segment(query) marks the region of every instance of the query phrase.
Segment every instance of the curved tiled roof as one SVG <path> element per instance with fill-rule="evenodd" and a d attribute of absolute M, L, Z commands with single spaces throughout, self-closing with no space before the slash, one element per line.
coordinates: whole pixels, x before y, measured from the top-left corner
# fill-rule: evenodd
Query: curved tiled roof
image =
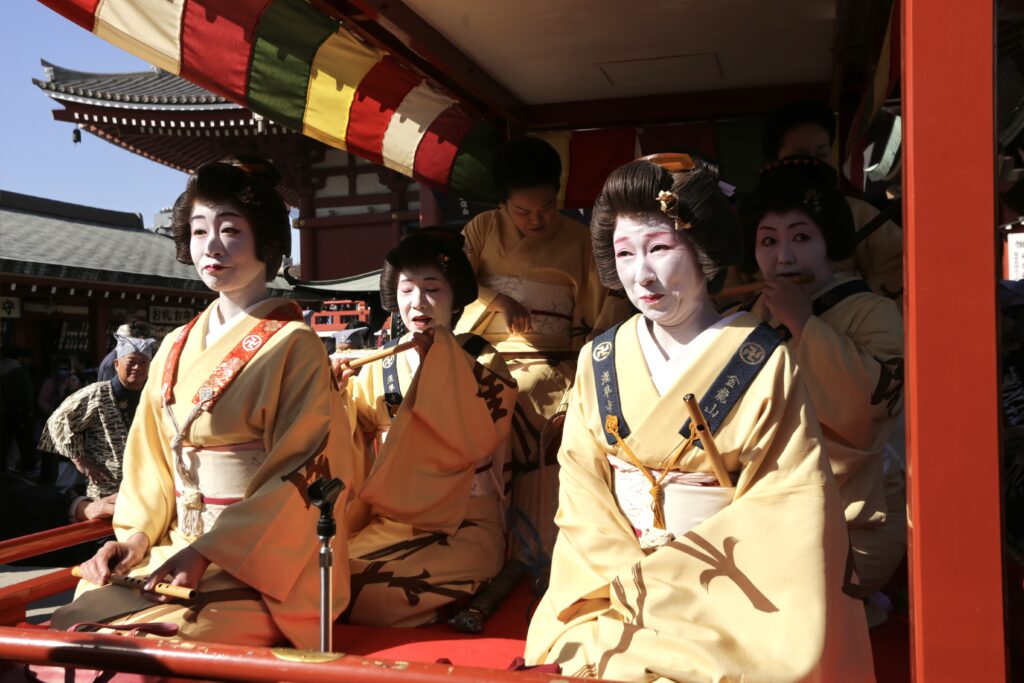
<path fill-rule="evenodd" d="M 63 68 L 41 59 L 48 80 L 32 79 L 37 86 L 56 95 L 62 94 L 112 102 L 157 105 L 225 105 L 238 106 L 225 99 L 173 74 L 155 68 L 149 71 L 120 73 L 90 73 Z"/>
<path fill-rule="evenodd" d="M 193 266 L 183 265 L 176 260 L 174 243 L 170 238 L 142 228 L 142 218 L 136 214 L 99 209 L 0 190 L 0 242 L 4 246 L 0 258 L 0 274 L 31 276 L 197 292 L 210 295 Z M 268 285 L 273 295 L 294 297 L 293 288 L 283 277 L 279 276 Z"/>

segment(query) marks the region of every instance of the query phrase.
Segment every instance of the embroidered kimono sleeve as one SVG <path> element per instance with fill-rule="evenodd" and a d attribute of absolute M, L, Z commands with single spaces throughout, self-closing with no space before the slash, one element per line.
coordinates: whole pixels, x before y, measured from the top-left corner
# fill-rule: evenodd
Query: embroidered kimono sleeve
<path fill-rule="evenodd" d="M 842 312 L 838 308 L 825 313 L 823 317 L 813 316 L 808 320 L 796 352 L 797 361 L 806 379 L 817 415 L 823 424 L 848 444 L 859 445 L 873 455 L 874 449 L 868 447 L 878 424 L 897 414 L 902 407 L 903 360 L 902 320 L 894 303 L 881 297 L 865 294 L 860 301 L 850 300 L 848 306 L 854 307 L 856 318 L 845 334 L 828 323 L 831 319 L 840 324 Z"/>

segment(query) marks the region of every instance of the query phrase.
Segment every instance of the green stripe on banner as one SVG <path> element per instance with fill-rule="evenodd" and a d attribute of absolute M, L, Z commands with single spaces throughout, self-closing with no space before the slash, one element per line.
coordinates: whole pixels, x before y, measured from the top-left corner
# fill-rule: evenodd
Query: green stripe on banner
<path fill-rule="evenodd" d="M 498 148 L 503 142 L 497 131 L 486 124 L 478 123 L 463 139 L 453 164 L 449 181 L 449 193 L 468 200 L 492 203 L 497 203 L 500 199 L 498 192 L 493 183 L 491 172 L 492 161 Z"/>
<path fill-rule="evenodd" d="M 275 122 L 302 131 L 311 65 L 319 47 L 337 28 L 337 24 L 302 0 L 275 0 L 264 12 L 257 29 L 249 72 L 247 95 L 251 109 Z"/>
<path fill-rule="evenodd" d="M 715 137 L 721 180 L 737 187 L 739 191 L 746 192 L 752 191 L 759 181 L 758 171 L 765 163 L 761 150 L 761 135 L 763 124 L 760 118 L 750 118 L 715 122 Z"/>

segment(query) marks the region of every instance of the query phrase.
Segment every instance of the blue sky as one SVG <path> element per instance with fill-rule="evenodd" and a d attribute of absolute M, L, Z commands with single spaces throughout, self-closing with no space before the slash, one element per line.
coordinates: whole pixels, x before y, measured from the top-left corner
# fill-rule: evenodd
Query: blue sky
<path fill-rule="evenodd" d="M 83 131 L 81 144 L 72 144 L 73 124 L 53 121 L 52 111 L 61 107 L 31 82 L 45 77 L 40 58 L 57 65 L 82 71 L 117 72 L 149 70 L 151 65 L 98 38 L 34 0 L 4 0 L 4 15 L 0 28 L 0 189 L 114 210 L 142 213 L 146 226 L 152 225 L 154 214 L 172 203 L 184 187 L 185 174 L 134 154 Z M 296 261 L 298 239 L 293 229 Z"/>
<path fill-rule="evenodd" d="M 81 144 L 72 144 L 73 124 L 54 121 L 51 112 L 60 107 L 31 82 L 33 78 L 45 79 L 40 58 L 61 66 L 85 71 L 110 72 L 148 70 L 150 65 L 96 37 L 34 0 L 6 0 L 0 30 L 0 88 L 4 103 L 0 108 L 0 189 L 110 209 L 142 213 L 146 224 L 151 226 L 153 214 L 172 203 L 184 186 L 185 174 L 143 158 L 84 132 Z"/>

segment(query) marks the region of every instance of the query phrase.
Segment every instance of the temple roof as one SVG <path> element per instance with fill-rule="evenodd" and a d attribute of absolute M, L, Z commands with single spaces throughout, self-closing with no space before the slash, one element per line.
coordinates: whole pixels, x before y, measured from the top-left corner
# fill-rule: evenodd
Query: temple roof
<path fill-rule="evenodd" d="M 149 105 L 135 108 L 212 109 L 241 109 L 241 107 L 190 82 L 165 71 L 154 68 L 148 71 L 119 73 L 88 73 L 65 68 L 40 60 L 46 72 L 46 80 L 32 79 L 35 84 L 56 98 L 72 97 L 90 100 L 97 104 L 103 101 L 128 105 Z"/>
<path fill-rule="evenodd" d="M 145 229 L 140 215 L 90 207 L 6 191 L 0 191 L 0 242 L 3 246 L 0 270 L 2 274 L 53 278 L 78 282 L 155 288 L 211 295 L 193 266 L 181 264 L 175 259 L 175 245 L 170 238 Z M 294 297 L 293 287 L 279 275 L 269 286 L 273 295 Z"/>

